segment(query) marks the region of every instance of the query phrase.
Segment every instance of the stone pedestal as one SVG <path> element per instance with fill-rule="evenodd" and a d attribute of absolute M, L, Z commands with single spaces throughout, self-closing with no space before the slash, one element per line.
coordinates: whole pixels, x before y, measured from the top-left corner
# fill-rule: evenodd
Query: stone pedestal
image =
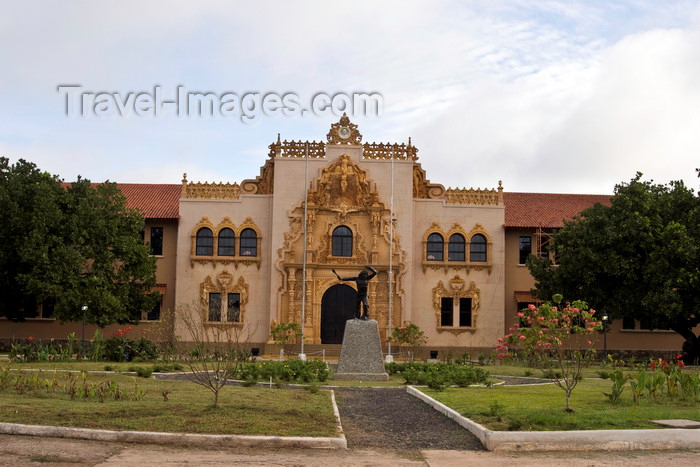
<path fill-rule="evenodd" d="M 357 319 L 351 319 L 346 322 L 344 336 L 337 370 L 333 379 L 344 380 L 385 381 L 389 379 L 384 367 L 377 321 L 371 320 L 366 321 Z"/>

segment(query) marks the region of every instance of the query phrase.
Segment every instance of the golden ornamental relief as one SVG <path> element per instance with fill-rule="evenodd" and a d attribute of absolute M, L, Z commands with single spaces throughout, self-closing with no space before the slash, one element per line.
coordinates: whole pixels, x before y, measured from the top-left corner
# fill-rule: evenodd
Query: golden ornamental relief
<path fill-rule="evenodd" d="M 334 222 L 327 225 L 326 231 L 321 237 L 318 252 L 317 261 L 321 264 L 367 264 L 368 258 L 364 237 L 357 225 L 349 222 Z M 332 256 L 332 243 L 333 231 L 341 225 L 349 228 L 352 232 L 352 256 L 348 257 Z"/>
<path fill-rule="evenodd" d="M 347 154 L 342 154 L 338 160 L 322 170 L 322 173 L 315 192 L 310 192 L 309 203 L 318 206 L 333 208 L 371 206 L 374 199 L 365 171 L 353 162 Z"/>
<path fill-rule="evenodd" d="M 229 228 L 235 232 L 236 231 L 236 227 L 235 225 L 227 215 L 217 226 L 214 232 L 217 232 L 215 233 L 221 232 L 221 230 L 225 228 Z"/>
<path fill-rule="evenodd" d="M 498 189 L 490 189 L 472 188 L 448 188 L 445 192 L 446 204 L 463 205 L 503 205 L 503 190 L 502 183 L 500 180 Z"/>
<path fill-rule="evenodd" d="M 225 324 L 241 326 L 244 322 L 245 311 L 249 296 L 249 286 L 242 276 L 234 284 L 232 275 L 225 270 L 216 276 L 217 281 L 216 285 L 212 280 L 211 276 L 207 276 L 200 285 L 200 301 L 202 306 L 205 310 L 209 308 L 209 293 L 218 293 L 224 296 L 228 294 L 235 293 L 239 294 L 239 314 L 235 320 L 227 313 L 221 312 L 221 321 L 211 322 L 218 324 Z M 224 302 L 228 302 L 228 297 L 223 297 Z"/>
<path fill-rule="evenodd" d="M 217 280 L 217 281 L 221 287 L 221 288 L 226 289 L 230 287 L 233 281 L 233 276 L 225 270 L 224 271 L 216 276 Z"/>
<path fill-rule="evenodd" d="M 357 128 L 356 124 L 351 123 L 349 118 L 345 112 L 338 122 L 331 125 L 331 129 L 327 135 L 328 144 L 345 145 L 358 145 L 361 143 L 362 137 Z"/>
<path fill-rule="evenodd" d="M 445 273 L 451 269 L 457 271 L 465 270 L 466 274 L 469 274 L 471 270 L 479 271 L 486 270 L 490 274 L 492 270 L 492 264 L 491 259 L 492 251 L 492 245 L 491 238 L 486 230 L 480 223 L 476 223 L 469 233 L 466 233 L 464 229 L 459 222 L 455 222 L 451 229 L 446 232 L 441 228 L 437 222 L 433 222 L 431 226 L 426 231 L 423 237 L 423 261 L 422 266 L 424 274 L 427 270 L 439 270 L 443 269 Z M 471 238 L 476 234 L 481 234 L 486 238 L 487 244 L 487 261 L 483 262 L 475 261 L 471 261 L 470 244 Z M 439 234 L 442 239 L 442 260 L 433 253 L 428 254 L 428 237 L 434 233 Z M 459 234 L 464 242 L 462 257 L 458 251 L 450 252 L 450 240 L 454 234 Z M 459 240 L 458 237 L 454 240 Z"/>
<path fill-rule="evenodd" d="M 253 180 L 249 179 L 243 180 L 241 183 L 241 192 L 244 194 L 273 194 L 274 180 L 274 160 L 267 160 L 264 166 L 260 170 L 260 175 Z"/>
<path fill-rule="evenodd" d="M 195 225 L 192 231 L 192 236 L 196 236 L 197 232 L 202 228 L 209 228 L 213 232 L 217 231 L 216 230 L 213 224 L 209 219 L 207 216 L 203 216 Z"/>
<path fill-rule="evenodd" d="M 279 157 L 284 158 L 303 158 L 307 157 L 315 159 L 325 158 L 325 144 L 322 142 L 310 141 L 289 141 L 285 140 L 281 146 Z"/>
<path fill-rule="evenodd" d="M 437 286 L 432 290 L 433 298 L 433 306 L 436 319 L 436 328 L 438 333 L 447 332 L 457 335 L 466 332 L 476 332 L 477 317 L 480 306 L 480 292 L 473 280 L 467 289 L 466 285 L 466 281 L 457 275 L 455 276 L 447 281 L 449 288 L 445 287 L 442 281 L 438 281 Z M 459 303 L 459 298 L 471 298 L 471 326 L 441 326 L 442 310 L 442 298 L 452 298 L 454 303 Z"/>
<path fill-rule="evenodd" d="M 476 234 L 480 234 L 484 236 L 489 244 L 491 243 L 491 238 L 487 231 L 483 226 L 483 225 L 477 222 L 467 235 L 467 238 L 470 239 Z"/>
<path fill-rule="evenodd" d="M 431 184 L 426 178 L 425 172 L 419 163 L 414 163 L 413 168 L 413 197 L 417 199 L 443 199 L 445 194 L 445 188 L 440 184 Z"/>
<path fill-rule="evenodd" d="M 392 144 L 384 143 L 365 143 L 363 146 L 363 158 L 373 160 L 409 160 L 416 161 L 418 158 L 417 154 L 418 150 L 415 146 L 411 146 L 410 137 L 408 145 L 404 143 L 400 144 L 396 143 Z"/>
<path fill-rule="evenodd" d="M 239 199 L 241 190 L 238 183 L 228 183 L 191 182 L 187 183 L 186 172 L 183 176 L 181 195 L 182 198 L 198 199 Z"/>
<path fill-rule="evenodd" d="M 304 158 L 308 156 L 310 158 L 325 158 L 325 144 L 322 142 L 308 141 L 304 142 L 300 141 L 281 141 L 280 134 L 278 133 L 277 141 L 268 146 L 270 150 L 268 154 L 270 159 L 281 158 Z"/>

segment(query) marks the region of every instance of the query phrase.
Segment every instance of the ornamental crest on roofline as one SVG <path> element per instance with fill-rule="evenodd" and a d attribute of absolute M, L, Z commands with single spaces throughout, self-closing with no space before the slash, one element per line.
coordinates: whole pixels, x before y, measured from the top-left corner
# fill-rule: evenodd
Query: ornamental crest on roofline
<path fill-rule="evenodd" d="M 349 118 L 345 112 L 338 122 L 331 125 L 331 129 L 327 135 L 328 144 L 334 144 L 357 145 L 361 144 L 362 136 L 359 132 L 356 124 L 351 123 Z"/>

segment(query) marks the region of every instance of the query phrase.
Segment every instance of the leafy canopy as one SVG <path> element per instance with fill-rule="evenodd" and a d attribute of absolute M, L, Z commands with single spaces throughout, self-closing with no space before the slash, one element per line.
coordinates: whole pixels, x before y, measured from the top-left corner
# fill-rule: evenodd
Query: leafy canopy
<path fill-rule="evenodd" d="M 143 312 L 152 309 L 158 298 L 157 293 L 151 293 L 155 285 L 155 258 L 149 256 L 148 246 L 143 243 L 144 220 L 139 212 L 126 208 L 126 199 L 113 182 L 95 185 L 82 178 L 66 186 L 55 176 L 39 170 L 35 164 L 22 160 L 10 166 L 8 158 L 0 158 L 0 234 L 3 240 L 0 246 L 0 315 L 18 321 L 32 316 L 37 301 L 54 302 L 55 311 L 53 316 L 63 321 L 82 321 L 82 304 L 88 304 L 87 321 L 102 326 L 114 323 L 136 322 Z"/>
<path fill-rule="evenodd" d="M 647 328 L 670 328 L 680 333 L 692 344 L 696 337 L 690 330 L 700 322 L 700 198 L 680 181 L 662 185 L 642 180 L 639 172 L 629 183 L 617 185 L 610 206 L 596 204 L 565 224 L 563 229 L 556 235 L 555 242 L 559 265 L 554 267 L 547 259 L 530 257 L 527 264 L 536 282 L 536 295 L 545 299 L 558 291 L 567 299 L 582 298 L 598 309 L 605 309 L 612 318 L 633 317 L 643 322 Z"/>

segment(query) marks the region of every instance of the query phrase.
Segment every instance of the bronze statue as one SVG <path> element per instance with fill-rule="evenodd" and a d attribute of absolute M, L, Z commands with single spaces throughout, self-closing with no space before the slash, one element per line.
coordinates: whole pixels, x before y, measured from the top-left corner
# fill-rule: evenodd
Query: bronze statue
<path fill-rule="evenodd" d="M 368 275 L 367 271 L 363 270 L 355 277 L 341 278 L 333 268 L 332 271 L 340 281 L 355 281 L 357 286 L 357 298 L 355 319 L 369 320 L 369 311 L 368 288 L 369 280 L 376 276 L 377 272 L 373 267 L 368 265 L 364 267 L 372 272 Z M 360 309 L 362 303 L 364 313 L 360 316 Z"/>

